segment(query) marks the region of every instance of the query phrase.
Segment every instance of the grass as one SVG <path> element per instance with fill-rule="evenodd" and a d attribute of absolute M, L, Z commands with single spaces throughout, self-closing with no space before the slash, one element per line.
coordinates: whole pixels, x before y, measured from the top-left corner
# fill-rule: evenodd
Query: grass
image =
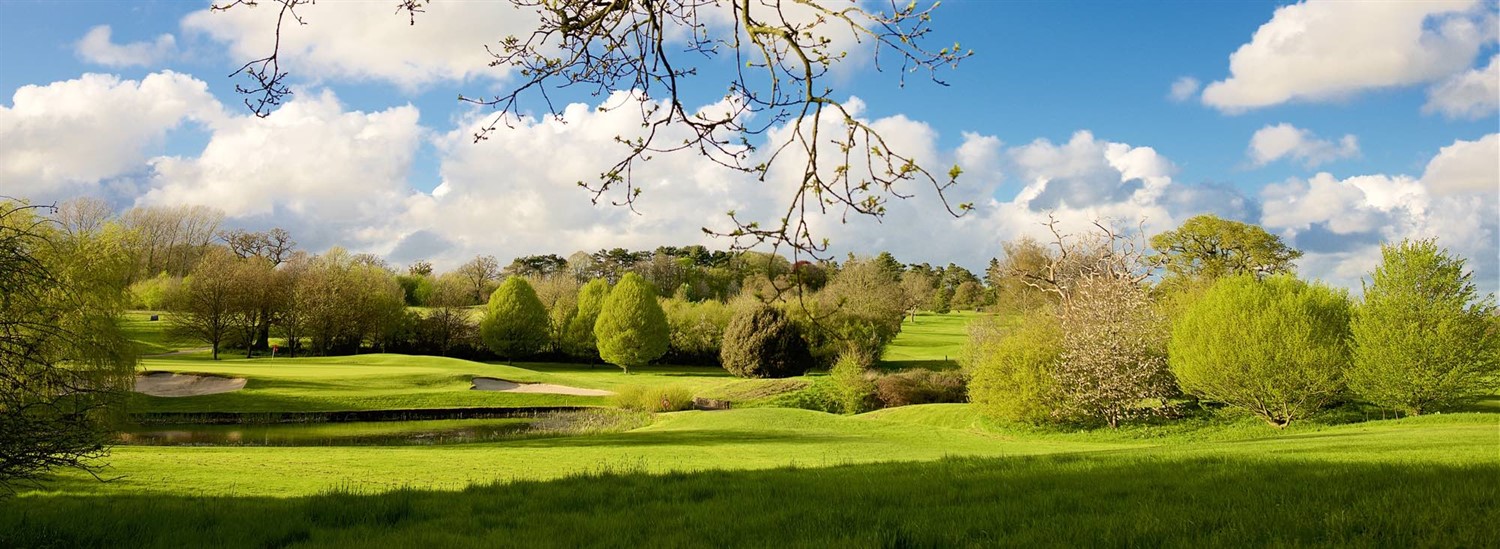
<path fill-rule="evenodd" d="M 915 320 L 909 316 L 903 321 L 902 330 L 886 349 L 882 358 L 882 367 L 886 369 L 924 368 L 949 369 L 958 367 L 957 361 L 968 341 L 967 327 L 970 322 L 979 317 L 982 313 L 968 312 L 952 312 L 945 314 L 922 312 L 917 314 Z"/>
<path fill-rule="evenodd" d="M 128 311 L 123 315 L 120 326 L 126 338 L 131 340 L 137 344 L 138 352 L 143 355 L 161 354 L 205 347 L 202 342 L 175 334 L 170 330 L 169 313 L 157 311 Z M 158 315 L 159 320 L 150 321 L 151 315 Z"/>
<path fill-rule="evenodd" d="M 74 474 L 0 505 L 0 546 L 281 546 L 568 546 L 591 545 L 714 546 L 1287 545 L 1478 546 L 1490 544 L 1500 486 L 1500 425 L 1492 414 L 1456 414 L 1327 426 L 1287 433 L 1225 425 L 1213 442 L 1169 443 L 1108 434 L 1095 441 L 1061 434 L 992 432 L 965 420 L 963 406 L 921 406 L 854 417 L 775 409 L 670 413 L 650 427 L 614 434 L 436 447 L 368 448 L 118 448 L 111 473 L 125 477 L 104 485 Z"/>

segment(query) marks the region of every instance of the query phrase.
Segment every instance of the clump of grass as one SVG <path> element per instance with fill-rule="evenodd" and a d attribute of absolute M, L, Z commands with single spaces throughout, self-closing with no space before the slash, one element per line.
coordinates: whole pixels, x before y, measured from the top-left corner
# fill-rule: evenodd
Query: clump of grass
<path fill-rule="evenodd" d="M 688 389 L 675 386 L 656 387 L 632 386 L 620 390 L 614 397 L 615 404 L 623 409 L 650 413 L 676 411 L 690 409 L 693 405 L 693 395 Z"/>
<path fill-rule="evenodd" d="M 598 408 L 585 410 L 547 413 L 537 417 L 530 425 L 526 432 L 530 434 L 558 436 L 586 435 L 623 432 L 648 425 L 652 421 L 646 413 L 638 411 Z"/>

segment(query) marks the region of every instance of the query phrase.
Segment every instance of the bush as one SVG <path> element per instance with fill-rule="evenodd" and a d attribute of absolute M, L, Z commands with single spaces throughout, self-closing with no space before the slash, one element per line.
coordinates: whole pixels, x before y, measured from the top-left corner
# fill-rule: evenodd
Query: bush
<path fill-rule="evenodd" d="M 155 310 L 161 310 L 166 307 L 169 296 L 176 292 L 182 284 L 182 278 L 172 277 L 163 272 L 153 278 L 139 281 L 130 285 L 128 293 L 131 306 L 138 309 Z"/>
<path fill-rule="evenodd" d="M 1196 302 L 1189 306 L 1173 327 L 1169 348 L 1170 364 L 1184 391 L 1246 409 L 1279 429 L 1314 412 L 1332 400 L 1342 388 L 1341 372 L 1348 362 L 1349 305 L 1345 293 L 1320 285 L 1310 285 L 1284 274 L 1260 281 L 1250 274 L 1220 279 Z"/>
<path fill-rule="evenodd" d="M 970 365 L 970 396 L 982 413 L 992 418 L 1040 424 L 1051 420 L 1059 406 L 1058 390 L 1053 375 L 1062 354 L 1062 331 L 1056 316 L 1049 311 L 1043 310 L 1027 314 L 1020 325 L 1006 333 L 984 320 L 971 328 L 970 345 L 973 351 Z"/>
<path fill-rule="evenodd" d="M 729 306 L 717 301 L 692 302 L 681 298 L 663 300 L 663 307 L 670 329 L 668 359 L 674 364 L 698 364 L 718 366 L 718 361 L 723 333 L 733 313 Z"/>
<path fill-rule="evenodd" d="M 628 373 L 630 368 L 643 366 L 665 354 L 669 341 L 669 328 L 664 314 L 657 300 L 656 290 L 636 273 L 627 273 L 610 292 L 603 302 L 594 330 L 600 356 L 604 361 L 619 366 Z"/>
<path fill-rule="evenodd" d="M 776 378 L 800 375 L 806 372 L 812 364 L 812 357 L 797 325 L 789 320 L 780 310 L 763 304 L 746 304 L 737 311 L 725 330 L 720 355 L 721 365 L 733 375 L 746 378 Z"/>
<path fill-rule="evenodd" d="M 544 348 L 549 340 L 549 319 L 545 308 L 530 285 L 523 277 L 508 277 L 491 295 L 485 315 L 479 326 L 481 340 L 490 350 L 507 359 L 533 354 Z"/>
<path fill-rule="evenodd" d="M 676 386 L 654 387 L 631 386 L 621 389 L 613 398 L 616 405 L 624 409 L 647 412 L 667 412 L 691 409 L 693 405 L 693 395 L 688 389 Z"/>
<path fill-rule="evenodd" d="M 875 380 L 876 395 L 882 407 L 893 407 L 920 404 L 943 403 L 959 403 L 966 402 L 967 391 L 965 377 L 961 371 L 953 370 L 940 371 L 916 369 L 881 376 Z"/>
<path fill-rule="evenodd" d="M 1480 300 L 1470 274 L 1464 271 L 1464 259 L 1451 257 L 1431 239 L 1382 247 L 1383 263 L 1371 276 L 1371 282 L 1351 322 L 1352 360 L 1346 375 L 1350 389 L 1369 402 L 1417 415 L 1429 411 L 1449 409 L 1489 392 L 1491 380 L 1500 368 L 1500 338 L 1488 330 L 1495 310 L 1492 296 Z"/>
<path fill-rule="evenodd" d="M 829 374 L 834 386 L 835 396 L 845 414 L 857 414 L 874 408 L 878 401 L 875 398 L 875 385 L 868 370 L 873 361 L 868 355 L 857 349 L 850 349 L 840 354 Z"/>
<path fill-rule="evenodd" d="M 1059 394 L 1060 418 L 1092 422 L 1103 421 L 1114 429 L 1123 420 L 1164 408 L 1175 387 L 1167 366 L 1166 347 L 1167 331 L 1163 318 L 1141 287 L 1133 279 L 1104 275 L 1080 277 L 1070 289 L 1071 296 L 1061 304 L 1062 351 L 1053 374 Z"/>

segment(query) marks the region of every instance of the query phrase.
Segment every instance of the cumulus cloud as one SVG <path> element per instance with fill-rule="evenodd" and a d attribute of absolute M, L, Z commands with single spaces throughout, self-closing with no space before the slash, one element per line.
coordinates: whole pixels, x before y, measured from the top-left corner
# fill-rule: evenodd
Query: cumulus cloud
<path fill-rule="evenodd" d="M 287 225 L 303 244 L 338 243 L 355 249 L 388 237 L 383 226 L 400 208 L 407 195 L 411 161 L 423 135 L 416 108 L 408 105 L 375 112 L 346 111 L 332 91 L 302 94 L 264 119 L 247 114 L 219 121 L 202 153 L 195 157 L 161 157 L 151 160 L 151 189 L 138 200 L 144 204 L 198 204 L 222 208 L 230 218 L 291 220 Z"/>
<path fill-rule="evenodd" d="M 1275 161 L 1285 158 L 1295 159 L 1310 168 L 1339 159 L 1356 157 L 1360 154 L 1357 139 L 1354 135 L 1345 135 L 1337 143 L 1319 138 L 1309 130 L 1300 129 L 1286 123 L 1264 126 L 1252 136 L 1247 153 L 1254 166 L 1263 166 Z"/>
<path fill-rule="evenodd" d="M 1482 0 L 1432 0 L 1421 2 L 1345 2 L 1330 0 L 1310 0 L 1278 8 L 1272 18 L 1230 57 L 1230 77 L 1207 85 L 1202 94 L 1203 103 L 1230 113 L 1292 101 L 1320 101 L 1340 99 L 1368 89 L 1410 85 L 1437 80 L 1467 69 L 1483 45 L 1495 39 L 1496 17 Z"/>
<path fill-rule="evenodd" d="M 10 107 L 0 106 L 0 187 L 13 194 L 41 200 L 93 189 L 100 181 L 142 169 L 152 147 L 159 146 L 167 133 L 187 120 L 209 123 L 222 119 L 225 113 L 204 82 L 183 74 L 166 71 L 148 75 L 140 80 L 122 80 L 115 75 L 86 74 L 77 79 L 22 87 L 14 93 Z"/>
<path fill-rule="evenodd" d="M 159 35 L 153 42 L 134 42 L 126 44 L 117 44 L 112 41 L 112 31 L 109 25 L 100 25 L 92 28 L 75 44 L 75 52 L 82 61 L 116 68 L 138 66 L 150 66 L 159 63 L 174 54 L 176 45 L 175 38 L 170 34 Z"/>
<path fill-rule="evenodd" d="M 1171 85 L 1167 96 L 1172 100 L 1178 102 L 1186 101 L 1196 95 L 1201 86 L 1200 80 L 1188 76 L 1178 77 Z"/>
<path fill-rule="evenodd" d="M 1265 213 L 1260 222 L 1271 230 L 1278 232 L 1309 252 L 1300 265 L 1306 274 L 1357 289 L 1360 281 L 1379 260 L 1379 243 L 1412 238 L 1437 237 L 1440 244 L 1469 259 L 1477 281 L 1485 291 L 1496 291 L 1500 266 L 1500 192 L 1500 150 L 1496 133 L 1477 141 L 1458 141 L 1443 150 L 1431 161 L 1421 177 L 1379 174 L 1340 178 L 1325 172 L 1306 179 L 1295 178 L 1265 187 L 1261 192 Z"/>
<path fill-rule="evenodd" d="M 465 80 L 473 78 L 503 79 L 509 68 L 486 66 L 493 59 L 484 48 L 495 45 L 506 36 L 519 35 L 534 27 L 535 14 L 504 2 L 470 2 L 434 4 L 418 15 L 414 26 L 404 13 L 394 13 L 391 5 L 383 2 L 342 2 L 299 6 L 298 13 L 307 25 L 283 25 L 280 47 L 282 66 L 301 78 L 334 78 L 387 82 L 406 89 L 416 89 L 436 82 Z M 188 15 L 181 23 L 186 32 L 200 33 L 229 45 L 228 54 L 238 63 L 261 58 L 271 54 L 280 4 L 266 2 L 259 6 L 243 5 L 217 13 L 206 9 Z"/>
<path fill-rule="evenodd" d="M 1428 92 L 1428 99 L 1423 108 L 1424 113 L 1440 113 L 1449 118 L 1478 119 L 1495 114 L 1500 105 L 1500 54 L 1493 56 L 1486 67 L 1467 71 L 1453 76 L 1433 86 Z"/>

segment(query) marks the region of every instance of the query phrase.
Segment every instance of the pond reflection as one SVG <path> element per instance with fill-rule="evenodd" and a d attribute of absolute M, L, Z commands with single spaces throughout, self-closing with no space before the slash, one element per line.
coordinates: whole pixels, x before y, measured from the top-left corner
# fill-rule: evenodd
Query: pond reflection
<path fill-rule="evenodd" d="M 203 424 L 148 425 L 129 428 L 118 434 L 118 442 L 128 445 L 173 446 L 374 446 L 460 444 L 521 438 L 529 432 L 533 418 L 513 419 L 443 420 L 386 422 L 209 425 Z"/>

